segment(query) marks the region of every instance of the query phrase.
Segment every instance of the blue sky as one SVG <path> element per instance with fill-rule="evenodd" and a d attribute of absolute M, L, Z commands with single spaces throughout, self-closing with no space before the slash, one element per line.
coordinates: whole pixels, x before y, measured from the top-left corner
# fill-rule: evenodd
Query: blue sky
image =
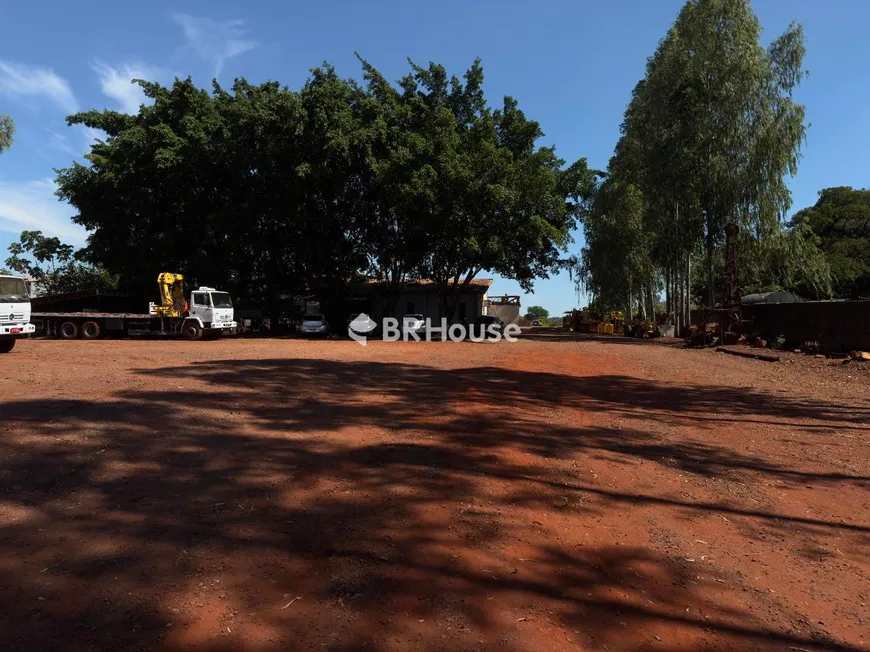
<path fill-rule="evenodd" d="M 506 0 L 424 3 L 391 0 L 241 3 L 224 1 L 127 3 L 114 1 L 4 3 L 0 63 L 0 113 L 12 114 L 19 129 L 14 147 L 0 157 L 0 264 L 9 243 L 23 228 L 39 229 L 79 246 L 86 234 L 68 220 L 73 210 L 52 197 L 53 168 L 66 166 L 85 151 L 94 134 L 64 125 L 64 116 L 75 110 L 106 107 L 133 111 L 142 97 L 127 81 L 136 76 L 170 83 L 174 75 L 191 76 L 204 87 L 216 76 L 226 86 L 239 75 L 255 82 L 274 79 L 298 89 L 312 67 L 330 61 L 343 76 L 358 76 L 360 70 L 353 53 L 356 49 L 392 80 L 407 72 L 407 56 L 422 64 L 434 59 L 460 75 L 476 56 L 483 58 L 487 95 L 495 105 L 505 93 L 515 96 L 528 115 L 543 124 L 546 144 L 555 144 L 560 155 L 569 161 L 584 156 L 593 167 L 605 167 L 616 141 L 622 114 L 634 84 L 643 76 L 645 62 L 680 10 L 682 0 L 547 1 L 535 3 Z M 811 124 L 798 176 L 791 183 L 794 210 L 813 203 L 820 188 L 837 185 L 868 186 L 870 177 L 870 39 L 866 39 L 870 3 L 859 0 L 755 0 L 754 6 L 765 30 L 765 42 L 784 30 L 791 19 L 804 23 L 808 42 L 806 65 L 811 74 L 797 93 Z M 535 296 L 523 296 L 523 305 L 541 304 L 557 315 L 579 303 L 568 273 L 536 282 Z M 491 294 L 520 294 L 517 284 L 496 278 Z M 583 237 L 577 232 L 571 251 L 578 251 Z"/>

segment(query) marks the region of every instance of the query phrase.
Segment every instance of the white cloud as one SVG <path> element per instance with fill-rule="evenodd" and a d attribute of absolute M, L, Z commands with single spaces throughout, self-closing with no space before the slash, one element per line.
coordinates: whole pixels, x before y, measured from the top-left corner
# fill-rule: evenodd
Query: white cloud
<path fill-rule="evenodd" d="M 124 64 L 118 67 L 112 67 L 100 61 L 95 61 L 91 64 L 93 70 L 97 73 L 102 91 L 108 97 L 116 101 L 123 112 L 130 114 L 138 113 L 140 105 L 148 101 L 140 85 L 132 83 L 132 79 L 143 79 L 147 81 L 159 81 L 165 79 L 168 75 L 168 71 L 139 62 L 135 62 Z"/>
<path fill-rule="evenodd" d="M 24 230 L 41 230 L 45 235 L 58 237 L 65 242 L 76 245 L 84 244 L 87 234 L 83 228 L 72 223 L 70 217 L 76 212 L 68 203 L 59 201 L 54 194 L 56 187 L 53 179 L 14 182 L 0 180 L 0 231 L 17 234 Z"/>
<path fill-rule="evenodd" d="M 51 148 L 57 150 L 67 153 L 75 157 L 81 156 L 82 152 L 78 150 L 71 144 L 69 139 L 66 134 L 60 132 L 50 128 L 46 128 L 45 130 L 48 135 L 48 143 Z"/>
<path fill-rule="evenodd" d="M 225 62 L 229 59 L 242 54 L 257 47 L 257 42 L 246 38 L 247 30 L 243 29 L 244 21 L 234 20 L 219 22 L 208 18 L 196 17 L 185 14 L 173 14 L 172 18 L 183 29 L 188 48 L 194 52 L 199 57 L 213 66 L 215 76 L 219 75 Z"/>
<path fill-rule="evenodd" d="M 95 140 L 106 140 L 106 133 L 101 130 L 89 127 L 79 126 L 80 130 L 85 142 L 85 145 L 88 149 Z"/>
<path fill-rule="evenodd" d="M 72 91 L 67 81 L 49 69 L 28 66 L 7 61 L 0 60 L 0 94 L 23 96 L 43 96 L 51 100 L 69 114 L 78 111 L 78 104 Z"/>
<path fill-rule="evenodd" d="M 82 159 L 89 151 L 95 140 L 105 140 L 106 135 L 103 131 L 81 125 L 66 126 L 55 124 L 44 128 L 47 137 L 45 144 L 49 149 L 62 152 L 78 159 Z M 57 159 L 37 148 L 37 152 L 50 163 L 57 164 Z M 68 160 L 63 162 L 64 166 L 68 164 Z"/>

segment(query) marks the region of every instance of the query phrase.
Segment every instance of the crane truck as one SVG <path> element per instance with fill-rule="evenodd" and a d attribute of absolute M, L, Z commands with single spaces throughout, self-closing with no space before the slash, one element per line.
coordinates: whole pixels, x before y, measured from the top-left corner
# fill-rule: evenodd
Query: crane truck
<path fill-rule="evenodd" d="M 72 312 L 32 312 L 32 319 L 39 324 L 41 332 L 68 340 L 77 339 L 94 340 L 108 334 L 146 333 L 164 335 L 179 335 L 188 340 L 198 340 L 236 331 L 233 305 L 229 294 L 211 287 L 201 286 L 190 293 L 190 302 L 185 299 L 183 283 L 184 278 L 181 274 L 165 272 L 159 275 L 157 281 L 161 303 L 149 303 L 149 313 L 102 312 L 83 310 Z"/>
<path fill-rule="evenodd" d="M 6 275 L 0 275 L 0 354 L 10 352 L 14 347 L 16 338 L 35 332 L 35 326 L 30 323 L 31 313 L 31 304 L 25 281 L 17 277 Z"/>

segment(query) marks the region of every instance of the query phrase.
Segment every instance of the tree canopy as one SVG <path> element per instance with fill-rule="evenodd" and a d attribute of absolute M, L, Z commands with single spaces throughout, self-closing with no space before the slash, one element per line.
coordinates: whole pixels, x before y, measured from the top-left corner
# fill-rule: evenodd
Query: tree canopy
<path fill-rule="evenodd" d="M 748 0 L 689 0 L 647 63 L 646 76 L 635 87 L 621 127 L 621 136 L 605 175 L 586 201 L 583 220 L 587 244 L 575 264 L 578 284 L 605 305 L 655 311 L 656 295 L 663 287 L 667 297 L 667 311 L 686 324 L 692 297 L 703 291 L 705 304 L 712 308 L 723 285 L 725 226 L 731 222 L 741 228 L 741 249 L 755 276 L 749 283 L 812 285 L 818 294 L 827 291 L 827 271 L 807 231 L 786 229 L 785 218 L 791 199 L 785 180 L 796 172 L 805 132 L 804 109 L 791 95 L 804 76 L 804 37 L 801 25 L 792 24 L 765 48 L 760 44 L 761 28 Z M 775 253 L 787 250 L 811 265 L 786 268 Z"/>
<path fill-rule="evenodd" d="M 843 298 L 870 297 L 870 190 L 847 187 L 836 187 L 822 190 L 815 205 L 797 212 L 791 220 L 792 228 L 808 230 L 817 238 L 820 249 L 830 269 L 834 295 Z"/>
<path fill-rule="evenodd" d="M 530 321 L 547 319 L 549 316 L 549 311 L 545 308 L 541 306 L 532 306 L 528 308 L 524 318 Z"/>
<path fill-rule="evenodd" d="M 45 237 L 41 231 L 22 231 L 18 242 L 12 242 L 8 248 L 10 255 L 5 264 L 16 273 L 32 277 L 39 284 L 41 293 L 56 294 L 86 289 L 114 289 L 117 285 L 117 278 L 99 266 L 89 264 L 76 260 L 74 248 L 70 245 L 62 243 L 57 237 Z"/>
<path fill-rule="evenodd" d="M 196 87 L 190 79 L 177 79 L 170 87 L 139 81 L 150 102 L 134 116 L 103 110 L 70 115 L 68 122 L 102 130 L 107 138 L 92 145 L 87 162 L 58 171 L 59 195 L 78 211 L 72 220 L 90 231 L 85 257 L 118 275 L 123 287 L 149 288 L 157 271 L 167 269 L 182 271 L 194 282 L 206 282 L 273 306 L 281 294 L 341 297 L 361 275 L 372 275 L 395 289 L 408 277 L 428 277 L 440 284 L 443 314 L 453 316 L 459 291 L 485 269 L 516 280 L 527 289 L 558 266 L 576 223 L 578 199 L 592 182 L 584 159 L 566 167 L 553 148 L 538 146 L 542 131 L 509 96 L 494 110 L 483 96 L 483 66 L 476 60 L 460 80 L 435 62 L 424 68 L 412 62 L 408 73 L 394 86 L 363 59 L 363 83 L 340 78 L 328 63 L 316 69 L 298 92 L 274 82 L 254 85 L 240 78 L 227 90 L 215 82 L 210 92 Z"/>
<path fill-rule="evenodd" d="M 1 153 L 10 148 L 14 139 L 15 131 L 15 125 L 10 116 L 4 115 L 0 115 L 0 153 Z"/>

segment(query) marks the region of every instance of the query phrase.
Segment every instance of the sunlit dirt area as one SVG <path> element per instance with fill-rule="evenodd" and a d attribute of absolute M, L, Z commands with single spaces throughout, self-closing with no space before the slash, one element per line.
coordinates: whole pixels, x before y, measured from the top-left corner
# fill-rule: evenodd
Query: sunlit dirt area
<path fill-rule="evenodd" d="M 197 650 L 201 651 L 356 650 L 399 651 L 460 650 L 866 650 L 870 644 L 870 389 L 867 374 L 843 365 L 815 372 L 800 363 L 770 363 L 642 341 L 533 333 L 511 343 L 357 343 L 345 340 L 226 339 L 212 342 L 148 341 L 23 341 L 0 362 L 0 636 L 3 650 Z"/>

